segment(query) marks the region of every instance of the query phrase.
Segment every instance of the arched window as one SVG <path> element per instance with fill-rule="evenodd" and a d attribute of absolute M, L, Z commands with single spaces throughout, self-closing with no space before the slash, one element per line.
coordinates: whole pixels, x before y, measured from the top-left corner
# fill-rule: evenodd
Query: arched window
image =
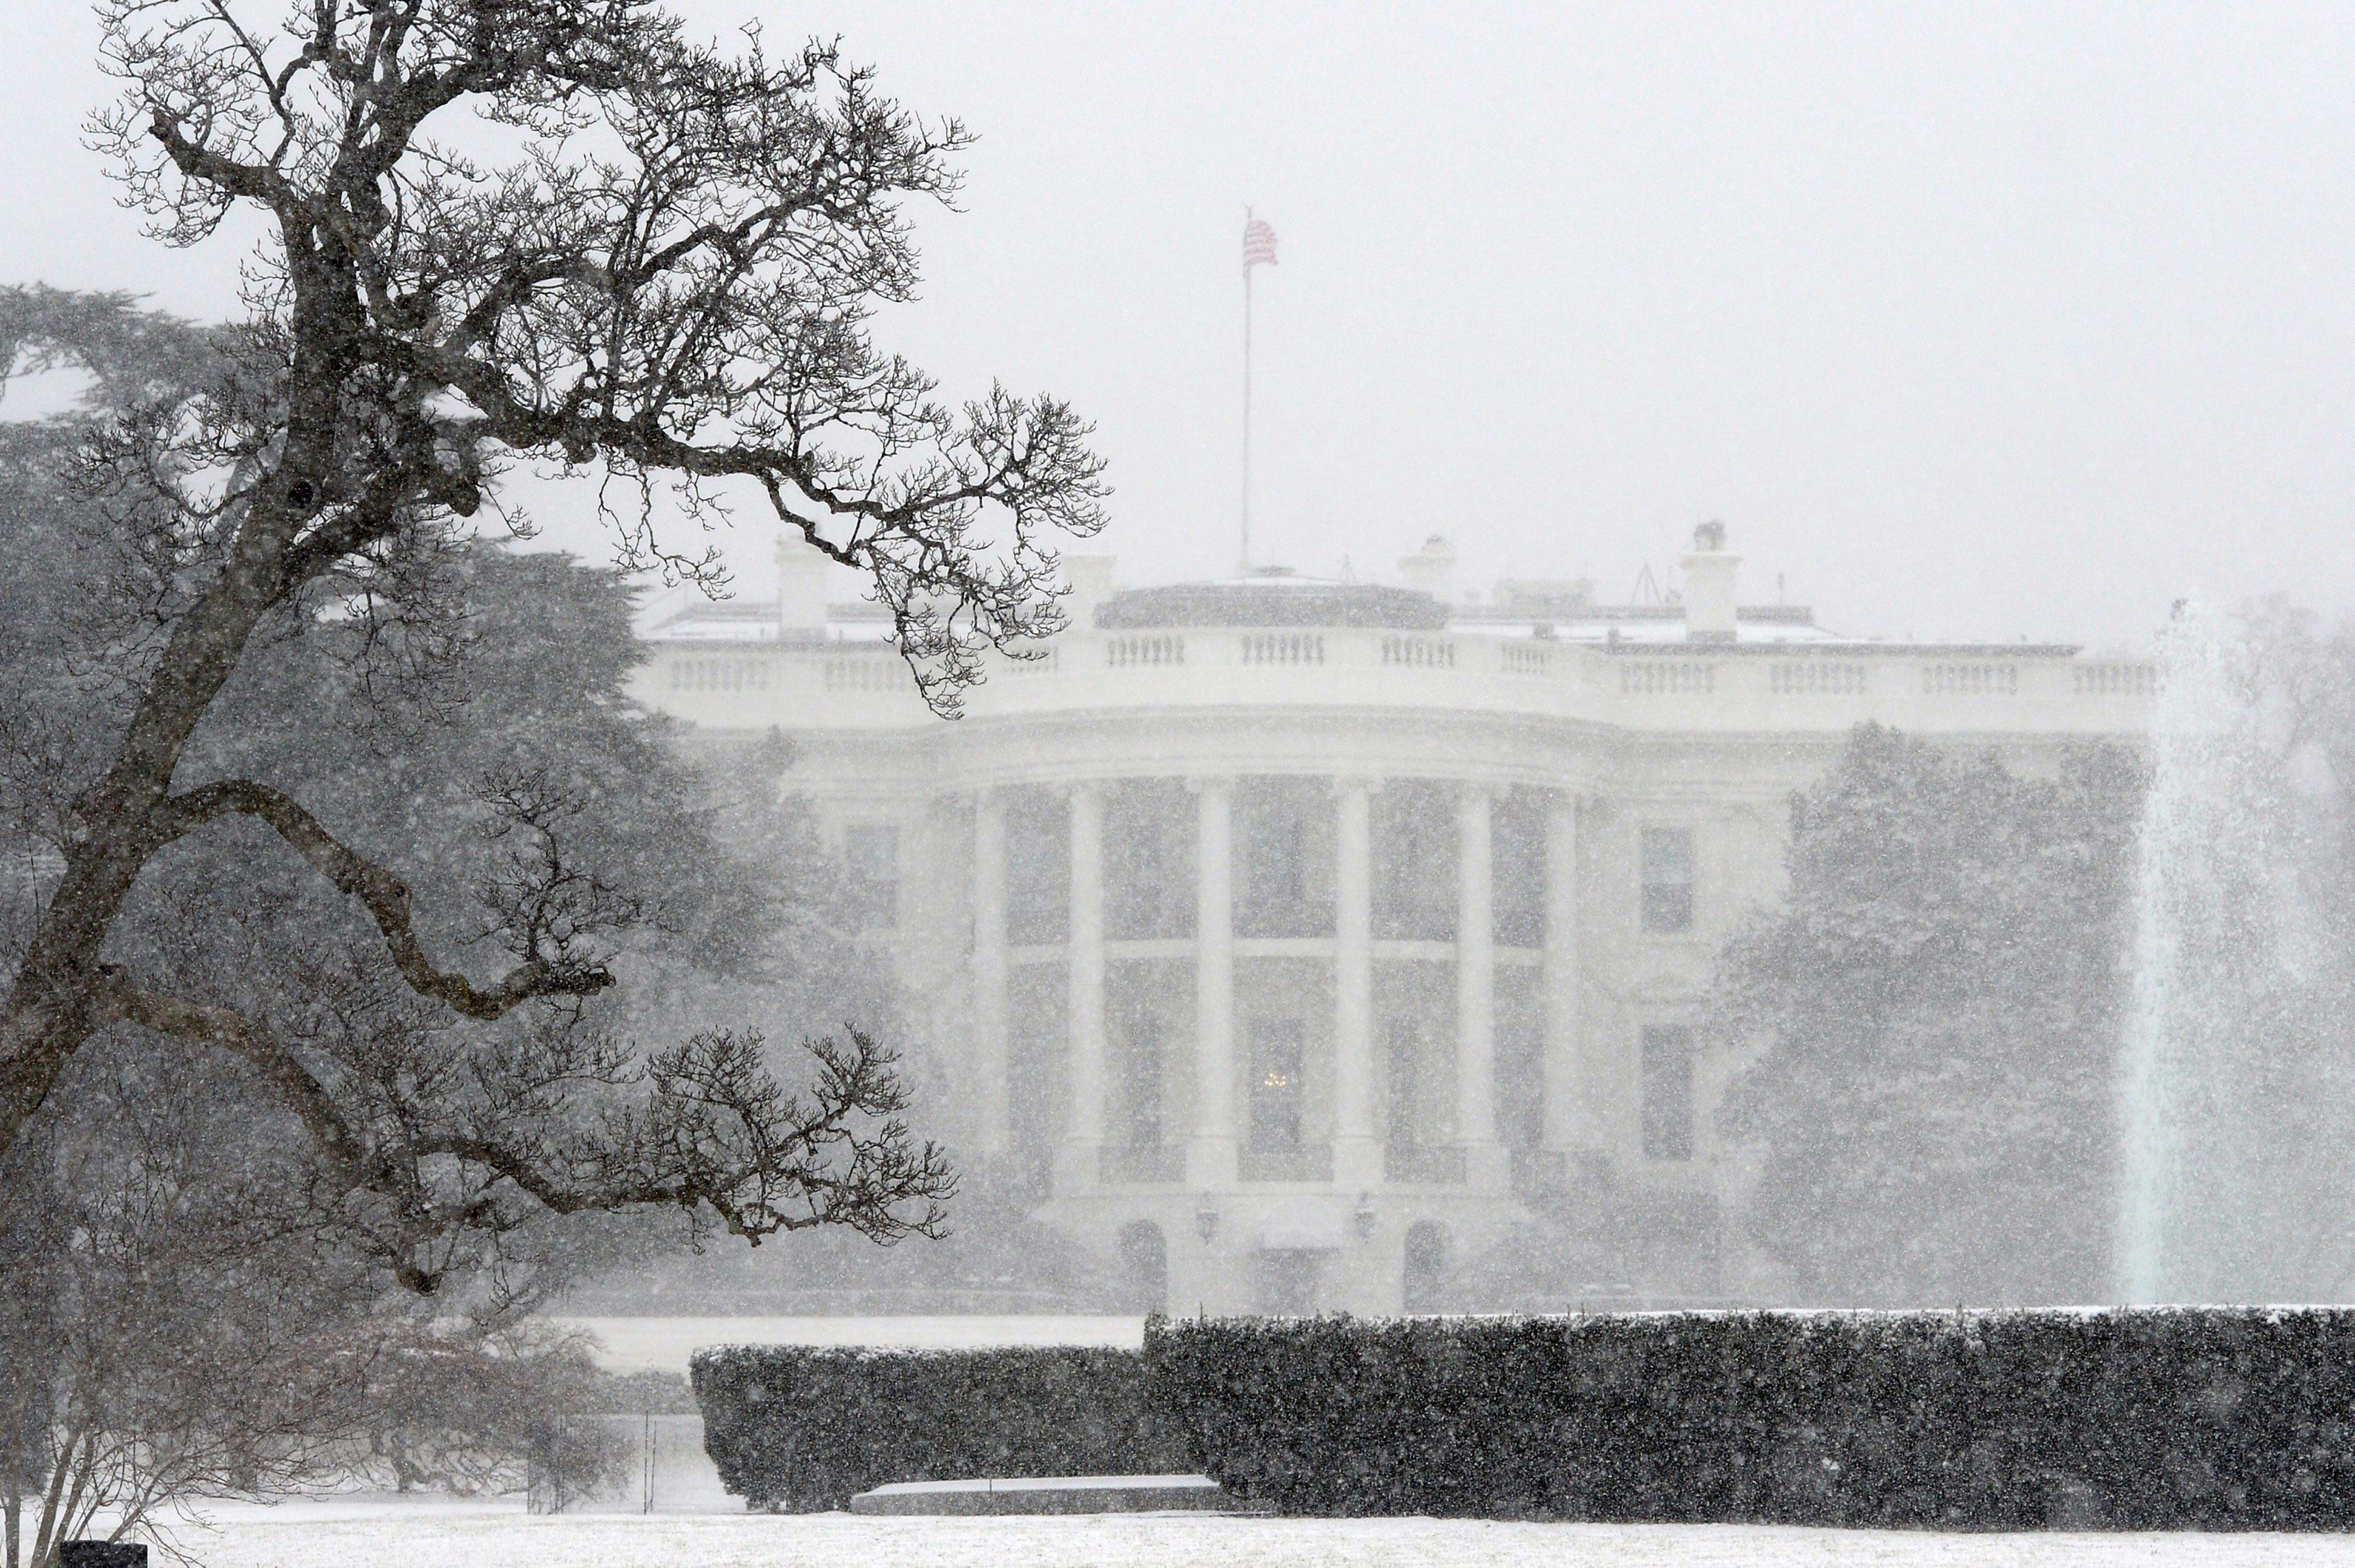
<path fill-rule="evenodd" d="M 1402 1308 L 1407 1313 L 1440 1311 L 1449 1273 L 1449 1245 L 1445 1228 L 1433 1221 L 1419 1221 L 1410 1226 L 1405 1235 L 1402 1277 Z"/>
<path fill-rule="evenodd" d="M 1118 1243 L 1123 1290 L 1131 1310 L 1150 1314 L 1166 1310 L 1167 1292 L 1167 1244 L 1159 1227 L 1150 1221 L 1137 1221 L 1123 1229 Z"/>

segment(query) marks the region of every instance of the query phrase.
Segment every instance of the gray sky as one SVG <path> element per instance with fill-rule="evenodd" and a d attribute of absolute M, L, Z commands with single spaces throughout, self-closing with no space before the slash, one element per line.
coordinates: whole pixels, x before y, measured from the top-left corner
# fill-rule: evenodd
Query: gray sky
<path fill-rule="evenodd" d="M 1646 560 L 1666 567 L 1697 519 L 1721 516 L 1745 556 L 1745 602 L 1787 593 L 1845 632 L 2142 645 L 2178 593 L 2230 600 L 2280 588 L 2337 611 L 2355 604 L 2350 421 L 2354 412 L 2355 7 L 2110 5 L 1663 6 L 834 4 L 810 8 L 699 0 L 686 9 L 713 32 L 759 13 L 775 38 L 834 31 L 914 109 L 964 117 L 980 134 L 963 215 L 923 214 L 928 294 L 885 332 L 957 395 L 1007 383 L 1065 395 L 1097 421 L 1117 493 L 1108 541 L 1130 581 L 1225 571 L 1234 557 L 1240 386 L 1240 231 L 1246 200 L 1278 229 L 1283 260 L 1260 279 L 1256 532 L 1263 560 L 1380 572 L 1432 530 L 1455 540 L 1468 577 L 1592 575 L 1615 599 Z M 194 316 L 231 312 L 237 245 L 172 253 L 142 240 L 77 136 L 80 116 L 107 95 L 82 8 L 14 5 L 0 279 L 138 290 Z M 765 591 L 768 527 L 744 517 L 741 589 Z M 551 515 L 549 538 L 602 555 L 587 529 Z"/>

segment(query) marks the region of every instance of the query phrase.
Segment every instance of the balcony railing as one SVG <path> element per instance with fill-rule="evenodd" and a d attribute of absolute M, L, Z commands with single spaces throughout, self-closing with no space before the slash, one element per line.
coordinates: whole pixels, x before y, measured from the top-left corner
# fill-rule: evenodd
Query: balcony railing
<path fill-rule="evenodd" d="M 1240 1178 L 1246 1182 L 1327 1182 L 1332 1179 L 1332 1152 L 1329 1144 L 1316 1144 L 1284 1147 L 1244 1147 L 1239 1153 Z"/>
<path fill-rule="evenodd" d="M 1168 1145 L 1140 1145 L 1136 1146 L 1103 1146 L 1099 1152 L 1099 1179 L 1103 1185 L 1166 1184 L 1182 1181 L 1184 1166 L 1183 1149 Z"/>
<path fill-rule="evenodd" d="M 1135 701 L 1357 701 L 1381 706 L 1620 718 L 1630 724 L 1686 726 L 1721 711 L 1730 723 L 1750 724 L 1753 699 L 1774 699 L 1783 723 L 1844 729 L 1858 718 L 1885 711 L 1892 722 L 1982 726 L 2000 710 L 2033 731 L 2138 725 L 2158 681 L 2154 665 L 2137 660 L 2079 661 L 2067 647 L 2040 645 L 1979 649 L 1826 644 L 1702 652 L 1680 644 L 1556 644 L 1475 627 L 1444 634 L 1342 627 L 1291 630 L 1194 627 L 1069 633 L 1036 662 L 993 663 L 991 680 L 970 694 L 975 711 L 1014 714 Z M 770 722 L 868 729 L 926 726 L 933 722 L 897 651 L 878 644 L 746 637 L 660 644 L 639 688 L 656 706 L 723 727 L 766 727 Z"/>
<path fill-rule="evenodd" d="M 1385 1147 L 1384 1172 L 1387 1180 L 1402 1184 L 1444 1186 L 1463 1184 L 1465 1179 L 1465 1156 L 1462 1147 L 1395 1144 Z"/>

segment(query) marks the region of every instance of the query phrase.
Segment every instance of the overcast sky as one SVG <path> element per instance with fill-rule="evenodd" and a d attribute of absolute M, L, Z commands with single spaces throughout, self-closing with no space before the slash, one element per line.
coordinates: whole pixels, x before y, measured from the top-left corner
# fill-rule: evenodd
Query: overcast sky
<path fill-rule="evenodd" d="M 1067 396 L 1097 422 L 1117 494 L 1106 541 L 1132 582 L 1226 572 L 1235 557 L 1241 379 L 1240 232 L 1247 201 L 1279 231 L 1281 264 L 1258 273 L 1257 555 L 1309 571 L 1383 574 L 1429 532 L 1452 538 L 1471 578 L 1593 576 L 1604 597 L 1623 598 L 1642 563 L 1668 567 L 1698 519 L 1721 517 L 1746 560 L 1743 599 L 1812 602 L 1827 624 L 1860 634 L 2143 645 L 2175 595 L 2230 600 L 2280 588 L 2337 611 L 2353 605 L 2355 354 L 2355 7 L 2115 5 L 1597 6 L 828 4 L 816 8 L 702 0 L 685 8 L 714 33 L 759 14 L 773 36 L 837 32 L 912 109 L 964 117 L 979 134 L 963 214 L 922 213 L 927 298 L 887 322 L 886 336 L 961 395 L 1006 382 Z M 173 253 L 143 240 L 78 137 L 81 115 L 108 95 L 80 6 L 12 5 L 0 279 L 138 290 L 192 316 L 232 312 L 237 245 Z M 769 528 L 748 516 L 732 551 L 747 594 L 766 591 Z M 602 555 L 585 527 L 556 516 L 549 538 Z"/>

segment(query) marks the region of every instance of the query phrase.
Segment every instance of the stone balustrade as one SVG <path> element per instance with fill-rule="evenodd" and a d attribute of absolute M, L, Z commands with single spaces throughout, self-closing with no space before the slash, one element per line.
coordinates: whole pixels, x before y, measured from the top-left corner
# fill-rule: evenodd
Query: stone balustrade
<path fill-rule="evenodd" d="M 1606 723 L 1632 730 L 1842 729 L 1868 718 L 1922 731 L 2140 732 L 2157 686 L 2149 661 L 2083 659 L 2068 648 L 2025 645 L 1957 648 L 1889 644 L 1765 645 L 1595 644 L 1470 633 L 1411 634 L 1376 629 L 1188 629 L 1068 634 L 1030 661 L 993 660 L 988 681 L 966 695 L 966 712 L 976 717 L 1134 709 L 1334 706 L 1438 710 Z M 653 643 L 639 688 L 650 704 L 715 728 L 764 729 L 775 724 L 857 731 L 921 729 L 933 721 L 896 652 L 879 642 Z"/>

